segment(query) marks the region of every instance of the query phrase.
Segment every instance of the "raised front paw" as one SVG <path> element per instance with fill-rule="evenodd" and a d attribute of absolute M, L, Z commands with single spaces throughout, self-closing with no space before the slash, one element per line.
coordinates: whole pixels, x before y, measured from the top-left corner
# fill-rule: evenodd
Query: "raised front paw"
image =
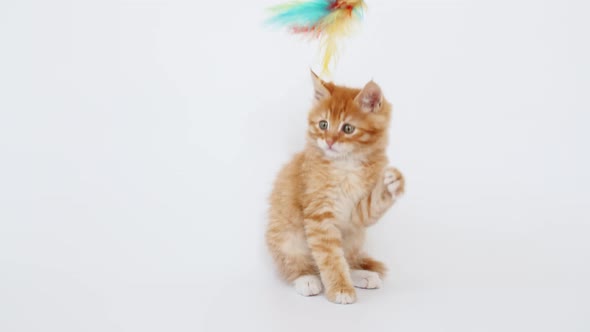
<path fill-rule="evenodd" d="M 388 193 L 392 195 L 393 199 L 395 199 L 400 196 L 404 193 L 404 189 L 405 181 L 401 172 L 397 169 L 393 167 L 386 167 L 384 174 L 384 184 L 386 188 Z"/>

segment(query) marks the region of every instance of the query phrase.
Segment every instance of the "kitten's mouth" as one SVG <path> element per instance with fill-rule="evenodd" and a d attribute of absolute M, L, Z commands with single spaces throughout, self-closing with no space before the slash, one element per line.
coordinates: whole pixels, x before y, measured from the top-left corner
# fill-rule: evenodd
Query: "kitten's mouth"
<path fill-rule="evenodd" d="M 325 148 L 324 151 L 325 154 L 330 157 L 336 157 L 340 155 L 340 152 L 337 150 L 333 148 Z"/>

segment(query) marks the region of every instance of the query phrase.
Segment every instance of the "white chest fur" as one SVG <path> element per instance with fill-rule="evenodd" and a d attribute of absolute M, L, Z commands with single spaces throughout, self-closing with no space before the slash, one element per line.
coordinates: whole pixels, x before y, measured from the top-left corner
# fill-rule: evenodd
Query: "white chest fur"
<path fill-rule="evenodd" d="M 356 205 L 360 199 L 366 195 L 366 182 L 363 165 L 359 162 L 354 160 L 340 160 L 336 161 L 333 161 L 330 175 L 335 186 L 334 197 L 333 198 L 336 212 L 340 220 L 345 220 L 349 219 L 352 210 Z"/>

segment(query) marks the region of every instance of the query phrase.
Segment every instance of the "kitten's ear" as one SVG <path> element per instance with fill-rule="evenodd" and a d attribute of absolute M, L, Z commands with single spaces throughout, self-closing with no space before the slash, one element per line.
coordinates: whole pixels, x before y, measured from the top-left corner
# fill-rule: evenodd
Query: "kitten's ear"
<path fill-rule="evenodd" d="M 312 81 L 314 86 L 314 98 L 315 102 L 317 102 L 328 98 L 332 95 L 328 89 L 323 81 L 311 70 Z"/>
<path fill-rule="evenodd" d="M 367 112 L 377 112 L 381 109 L 383 102 L 383 95 L 380 87 L 375 83 L 375 82 L 371 81 L 366 84 L 359 94 L 355 97 L 355 101 L 362 111 Z"/>

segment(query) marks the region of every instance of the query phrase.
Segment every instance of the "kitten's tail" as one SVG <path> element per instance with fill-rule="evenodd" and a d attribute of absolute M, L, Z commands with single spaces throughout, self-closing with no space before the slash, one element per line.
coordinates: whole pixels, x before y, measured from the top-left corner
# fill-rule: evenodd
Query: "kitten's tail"
<path fill-rule="evenodd" d="M 376 260 L 369 257 L 362 257 L 351 267 L 354 269 L 368 270 L 370 271 L 377 272 L 381 278 L 384 278 L 387 272 L 387 268 L 384 263 L 381 262 Z"/>

